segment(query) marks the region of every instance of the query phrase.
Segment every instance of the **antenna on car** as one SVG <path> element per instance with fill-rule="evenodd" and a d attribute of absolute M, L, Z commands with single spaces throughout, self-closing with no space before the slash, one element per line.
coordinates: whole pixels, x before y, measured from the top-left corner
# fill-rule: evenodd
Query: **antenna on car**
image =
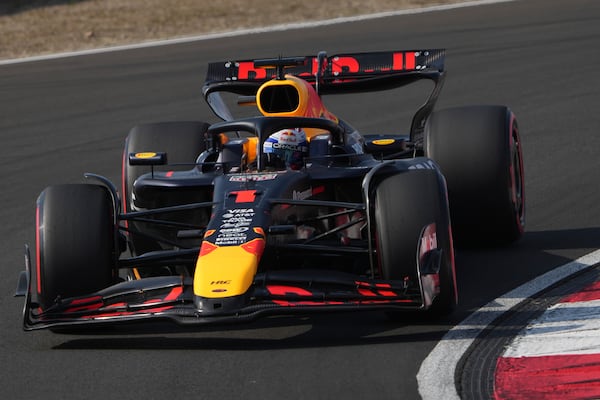
<path fill-rule="evenodd" d="M 276 63 L 276 68 L 277 80 L 283 80 L 284 78 L 284 72 L 286 65 L 283 61 L 283 57 L 280 53 L 278 60 L 278 63 Z"/>
<path fill-rule="evenodd" d="M 278 58 L 268 59 L 262 59 L 253 61 L 256 68 L 276 68 L 276 80 L 283 80 L 285 77 L 285 69 L 306 64 L 306 57 L 282 57 L 281 54 Z"/>

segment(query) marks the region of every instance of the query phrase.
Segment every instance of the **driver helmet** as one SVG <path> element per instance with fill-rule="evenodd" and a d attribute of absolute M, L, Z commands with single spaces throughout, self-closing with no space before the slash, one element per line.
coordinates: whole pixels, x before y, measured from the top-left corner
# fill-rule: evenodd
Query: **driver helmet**
<path fill-rule="evenodd" d="M 304 159 L 308 154 L 309 145 L 307 140 L 305 131 L 299 128 L 293 129 L 284 129 L 276 132 L 267 138 L 263 145 L 263 151 L 267 157 L 267 163 L 272 166 L 280 166 L 296 170 L 302 168 Z"/>

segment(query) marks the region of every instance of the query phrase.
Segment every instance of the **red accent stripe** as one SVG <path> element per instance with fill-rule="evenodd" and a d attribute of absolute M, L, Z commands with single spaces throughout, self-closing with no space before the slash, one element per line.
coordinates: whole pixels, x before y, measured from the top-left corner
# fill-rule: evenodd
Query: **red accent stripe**
<path fill-rule="evenodd" d="M 105 307 L 106 309 L 115 308 L 125 307 L 129 304 L 128 303 L 122 302 L 118 303 L 116 303 L 109 305 Z"/>
<path fill-rule="evenodd" d="M 238 203 L 251 203 L 255 201 L 256 191 L 257 190 L 246 190 L 242 191 L 236 191 L 230 193 L 237 196 L 235 202 Z"/>
<path fill-rule="evenodd" d="M 64 310 L 65 314 L 78 312 L 85 311 L 100 310 L 98 309 L 102 308 L 103 303 L 99 302 L 101 303 L 97 303 L 89 305 L 74 307 Z"/>
<path fill-rule="evenodd" d="M 586 354 L 582 355 L 562 355 L 537 357 L 499 358 L 496 367 L 494 398 L 497 400 L 504 399 L 518 400 L 523 399 L 567 400 L 589 398 L 600 398 L 600 354 Z"/>
<path fill-rule="evenodd" d="M 175 307 L 171 306 L 164 306 L 162 307 L 158 307 L 152 308 L 145 310 L 146 312 L 157 313 L 166 311 Z"/>
<path fill-rule="evenodd" d="M 408 70 L 414 70 L 416 66 L 416 57 L 414 52 L 408 52 L 406 53 L 405 62 L 405 69 Z"/>
<path fill-rule="evenodd" d="M 395 52 L 397 53 L 393 53 L 393 70 L 400 71 L 404 69 L 404 54 L 401 52 Z"/>
<path fill-rule="evenodd" d="M 152 298 L 154 299 L 149 299 L 143 302 L 142 304 L 144 305 L 148 305 L 159 304 L 163 303 L 163 300 L 160 298 Z"/>
<path fill-rule="evenodd" d="M 378 292 L 381 296 L 392 297 L 398 297 L 398 294 L 392 291 L 383 290 L 379 290 Z"/>
<path fill-rule="evenodd" d="M 312 194 L 313 196 L 321 193 L 325 192 L 325 186 L 319 186 L 312 189 Z"/>
<path fill-rule="evenodd" d="M 376 293 L 372 291 L 367 289 L 363 289 L 359 288 L 358 291 L 359 294 L 363 296 L 370 297 L 376 297 L 377 295 Z"/>
<path fill-rule="evenodd" d="M 102 296 L 94 296 L 86 298 L 79 299 L 75 299 L 69 303 L 70 308 L 66 309 L 65 313 L 81 312 L 82 311 L 96 310 L 101 309 L 103 305 Z"/>
<path fill-rule="evenodd" d="M 283 296 L 292 294 L 302 296 L 311 296 L 312 294 L 311 292 L 302 288 L 280 285 L 268 285 L 267 289 L 271 295 L 276 296 Z"/>
<path fill-rule="evenodd" d="M 260 258 L 262 254 L 265 247 L 265 243 L 264 239 L 258 238 L 257 238 L 242 244 L 239 246 L 249 253 L 254 255 Z"/>
<path fill-rule="evenodd" d="M 88 297 L 79 299 L 75 299 L 72 301 L 71 301 L 69 305 L 75 305 L 86 304 L 92 302 L 100 302 L 102 301 L 102 297 L 100 296 L 95 296 L 91 297 Z"/>
<path fill-rule="evenodd" d="M 179 286 L 175 287 L 174 287 L 169 294 L 164 299 L 164 301 L 173 301 L 179 298 L 179 297 L 183 292 L 183 287 Z"/>
<path fill-rule="evenodd" d="M 201 257 L 206 255 L 217 249 L 220 246 L 218 246 L 207 241 L 203 241 L 200 249 L 199 256 Z"/>
<path fill-rule="evenodd" d="M 589 285 L 580 291 L 571 295 L 567 296 L 560 301 L 561 303 L 580 302 L 587 301 L 600 300 L 600 281 L 598 281 Z"/>

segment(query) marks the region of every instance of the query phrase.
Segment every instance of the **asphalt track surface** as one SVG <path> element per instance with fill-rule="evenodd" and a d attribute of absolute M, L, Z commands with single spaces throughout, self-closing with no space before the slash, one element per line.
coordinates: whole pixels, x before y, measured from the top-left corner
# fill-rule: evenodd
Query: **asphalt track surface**
<path fill-rule="evenodd" d="M 597 72 L 600 58 L 600 2 L 593 0 L 526 0 L 514 2 L 289 31 L 225 38 L 191 43 L 4 66 L 0 67 L 1 202 L 0 219 L 2 261 L 0 347 L 0 399 L 56 398 L 121 399 L 206 398 L 235 399 L 324 398 L 418 399 L 416 375 L 421 363 L 445 333 L 479 307 L 542 274 L 600 247 L 600 191 L 598 187 L 598 150 L 600 146 L 600 78 Z M 448 48 L 448 78 L 437 108 L 467 104 L 508 104 L 519 117 L 526 170 L 527 232 L 519 243 L 503 249 L 457 250 L 457 269 L 461 306 L 449 319 L 435 323 L 413 322 L 391 323 L 380 313 L 329 315 L 268 320 L 230 330 L 210 329 L 200 332 L 168 333 L 157 327 L 134 334 L 117 330 L 103 335 L 56 335 L 49 332 L 23 333 L 21 327 L 22 298 L 12 298 L 18 274 L 23 266 L 23 243 L 33 243 L 35 198 L 50 183 L 81 182 L 83 172 L 97 172 L 119 182 L 121 148 L 129 128 L 137 123 L 164 120 L 213 120 L 199 93 L 207 62 L 226 59 L 311 54 L 323 49 L 332 53 L 434 47 Z M 396 130 L 395 117 L 406 118 L 414 104 L 397 92 L 383 92 L 379 111 L 368 109 L 377 99 L 335 99 L 335 107 L 345 108 L 358 127 L 370 132 Z"/>

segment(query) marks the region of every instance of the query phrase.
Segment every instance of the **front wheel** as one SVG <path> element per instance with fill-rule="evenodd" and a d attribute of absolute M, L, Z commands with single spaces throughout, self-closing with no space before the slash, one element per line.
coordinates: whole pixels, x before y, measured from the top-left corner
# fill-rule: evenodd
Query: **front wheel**
<path fill-rule="evenodd" d="M 36 224 L 37 272 L 37 296 L 42 309 L 46 309 L 60 299 L 90 294 L 109 286 L 117 276 L 116 263 L 118 256 L 116 237 L 117 229 L 114 219 L 114 206 L 108 190 L 102 186 L 87 184 L 68 184 L 47 187 L 40 195 L 37 202 Z"/>
<path fill-rule="evenodd" d="M 440 280 L 434 283 L 439 286 L 439 292 L 428 311 L 430 316 L 438 316 L 450 313 L 455 307 L 457 303 L 452 237 L 444 179 L 437 170 L 414 170 L 391 176 L 380 182 L 376 188 L 374 206 L 376 226 L 378 259 L 382 277 L 387 280 L 401 280 L 412 283 L 411 290 L 417 290 L 420 283 L 421 275 L 417 273 L 419 267 L 417 254 L 421 246 L 424 231 L 435 238 L 441 257 L 439 264 L 439 274 L 433 279 Z M 387 314 L 393 319 L 405 319 L 406 313 L 393 311 Z"/>

